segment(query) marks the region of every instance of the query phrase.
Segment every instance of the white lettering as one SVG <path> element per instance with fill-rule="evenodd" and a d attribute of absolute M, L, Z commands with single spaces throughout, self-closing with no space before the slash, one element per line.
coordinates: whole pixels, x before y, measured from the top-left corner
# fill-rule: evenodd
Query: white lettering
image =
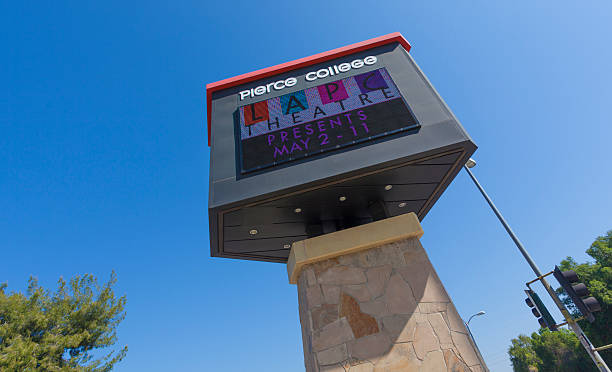
<path fill-rule="evenodd" d="M 316 80 L 316 72 L 310 72 L 306 74 L 305 79 L 308 81 L 312 81 Z"/>
<path fill-rule="evenodd" d="M 364 63 L 367 65 L 372 65 L 376 63 L 377 61 L 377 57 L 375 56 L 368 56 L 364 58 Z"/>
<path fill-rule="evenodd" d="M 350 62 L 344 62 L 337 65 L 333 65 L 314 71 L 308 72 L 305 76 L 305 80 L 308 82 L 312 82 L 318 79 L 322 79 L 331 76 L 333 76 L 350 71 L 352 69 L 358 69 L 366 65 L 369 66 L 377 63 L 377 56 L 367 56 L 363 59 L 356 59 Z M 284 80 L 281 80 L 239 92 L 239 96 L 241 101 L 247 98 L 252 98 L 263 94 L 272 92 L 272 90 L 281 90 L 296 85 L 298 80 L 294 77 L 290 77 Z"/>
<path fill-rule="evenodd" d="M 259 86 L 257 87 L 256 87 L 254 91 L 256 95 L 261 95 L 265 93 L 266 92 L 266 88 L 263 86 Z"/>
<path fill-rule="evenodd" d="M 350 70 L 351 67 L 349 63 L 341 63 L 338 67 L 339 71 L 341 72 L 345 72 L 349 70 Z"/>
<path fill-rule="evenodd" d="M 355 60 L 351 62 L 351 66 L 355 69 L 358 69 L 362 67 L 363 65 L 363 61 L 359 60 Z"/>
<path fill-rule="evenodd" d="M 284 88 L 285 86 L 284 81 L 280 80 L 282 81 L 279 81 L 275 82 L 273 86 L 275 90 L 280 90 Z M 281 86 L 278 86 L 278 84 L 281 84 Z"/>
<path fill-rule="evenodd" d="M 242 99 L 249 97 L 251 95 L 249 90 L 244 90 L 246 91 L 242 91 L 238 94 L 240 94 L 240 100 L 244 100 Z"/>
<path fill-rule="evenodd" d="M 352 69 L 358 69 L 366 65 L 374 65 L 377 61 L 377 56 L 368 56 L 363 59 L 356 59 L 349 63 L 345 62 L 338 65 L 334 65 L 315 71 L 307 73 L 305 77 L 306 81 L 310 82 L 314 81 L 318 79 L 322 79 L 327 77 L 337 75 L 341 73 L 347 72 Z"/>
<path fill-rule="evenodd" d="M 291 77 L 285 80 L 285 85 L 288 87 L 294 86 L 297 83 L 297 79 L 293 77 Z"/>

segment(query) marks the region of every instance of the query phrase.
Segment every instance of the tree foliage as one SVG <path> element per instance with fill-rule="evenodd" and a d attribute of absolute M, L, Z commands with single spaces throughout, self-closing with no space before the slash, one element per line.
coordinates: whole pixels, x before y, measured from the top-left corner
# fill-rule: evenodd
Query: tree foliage
<path fill-rule="evenodd" d="M 562 329 L 557 332 L 551 332 L 547 329 L 540 329 L 538 333 L 533 332 L 531 336 L 522 335 L 513 340 L 508 352 L 515 371 L 519 372 L 536 371 L 540 372 L 551 371 L 598 371 L 575 335 L 567 329 Z M 585 283 L 592 296 L 596 298 L 602 306 L 602 311 L 595 314 L 595 323 L 590 323 L 584 319 L 578 323 L 595 346 L 601 346 L 612 343 L 612 230 L 605 235 L 598 237 L 586 252 L 596 261 L 579 264 L 569 256 L 559 265 L 562 270 L 575 270 L 581 282 Z M 558 289 L 560 297 L 576 318 L 580 316 L 580 312 L 576 309 L 571 300 L 563 291 Z M 610 366 L 612 361 L 612 350 L 599 353 Z"/>
<path fill-rule="evenodd" d="M 539 372 L 578 372 L 597 371 L 593 364 L 576 337 L 572 332 L 566 329 L 561 329 L 555 333 L 545 328 L 541 328 L 538 333 L 534 333 L 529 337 L 521 334 L 517 339 L 512 339 L 512 345 L 509 350 L 510 358 L 515 371 L 520 372 L 538 371 Z"/>
<path fill-rule="evenodd" d="M 570 256 L 562 261 L 560 266 L 561 270 L 574 270 L 580 279 L 588 288 L 591 296 L 595 297 L 603 308 L 600 312 L 594 313 L 595 317 L 595 321 L 591 323 L 585 320 L 580 321 L 580 325 L 593 344 L 599 346 L 612 343 L 612 229 L 604 236 L 599 236 L 586 252 L 595 259 L 595 263 L 589 263 L 577 264 Z M 574 307 L 573 303 L 565 293 L 559 291 L 564 302 L 577 318 L 580 314 L 579 311 Z"/>
<path fill-rule="evenodd" d="M 125 296 L 116 298 L 111 287 L 116 283 L 116 277 L 113 271 L 109 281 L 101 287 L 92 275 L 76 276 L 68 282 L 60 278 L 58 282 L 58 289 L 53 293 L 40 287 L 36 279 L 31 277 L 26 294 L 19 293 L 5 294 L 6 284 L 0 285 L 0 371 L 19 371 L 104 372 L 108 371 L 127 354 L 127 346 L 118 351 L 111 351 L 104 354 L 102 350 L 111 346 L 117 341 L 116 328 L 125 316 L 124 308 L 126 303 Z"/>

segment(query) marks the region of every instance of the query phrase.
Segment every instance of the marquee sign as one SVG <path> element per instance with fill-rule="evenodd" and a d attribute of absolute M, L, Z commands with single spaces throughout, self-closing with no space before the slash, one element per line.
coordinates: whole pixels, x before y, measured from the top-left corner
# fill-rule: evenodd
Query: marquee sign
<path fill-rule="evenodd" d="M 338 149 L 396 133 L 416 129 L 419 125 L 385 68 L 374 70 L 273 98 L 239 107 L 240 149 L 241 172 L 244 173 L 307 157 L 324 152 Z"/>
<path fill-rule="evenodd" d="M 228 79 L 207 85 L 208 138 L 211 151 L 209 210 L 211 256 L 278 262 L 286 262 L 292 242 L 410 212 L 423 219 L 476 148 L 469 136 L 408 53 L 411 45 L 399 34 L 395 33 Z"/>

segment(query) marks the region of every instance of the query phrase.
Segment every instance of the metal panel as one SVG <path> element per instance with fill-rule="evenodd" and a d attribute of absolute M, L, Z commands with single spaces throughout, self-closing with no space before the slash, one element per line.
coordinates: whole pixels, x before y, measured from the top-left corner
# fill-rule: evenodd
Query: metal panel
<path fill-rule="evenodd" d="M 443 179 L 453 164 L 437 165 L 422 165 L 431 162 L 446 162 L 450 159 L 458 160 L 461 151 L 405 166 L 395 167 L 316 189 L 283 197 L 278 199 L 238 209 L 224 214 L 224 254 L 240 254 L 251 259 L 278 261 L 286 259 L 289 252 L 286 248 L 293 242 L 342 228 L 344 224 L 353 225 L 374 221 L 378 212 L 388 217 L 410 212 L 421 213 L 426 203 L 432 200 Z M 412 183 L 387 183 L 394 178 L 398 180 Z M 376 201 L 382 201 L 382 206 L 371 207 Z M 258 230 L 256 235 L 249 234 L 250 230 Z M 411 174 L 409 179 L 400 175 Z M 347 199 L 341 201 L 341 196 Z"/>
<path fill-rule="evenodd" d="M 454 164 L 459 156 L 458 152 L 453 154 L 451 154 L 434 158 L 432 159 L 420 162 L 417 164 L 424 165 L 435 165 L 450 164 Z"/>
<path fill-rule="evenodd" d="M 256 238 L 259 239 L 283 237 L 292 236 L 302 236 L 307 235 L 305 225 L 302 223 L 283 223 L 281 224 L 275 223 L 273 224 L 260 224 L 241 226 L 232 226 L 224 228 L 225 240 L 227 241 L 238 240 L 249 240 L 252 236 L 255 240 L 255 236 L 249 233 L 251 231 L 257 231 Z"/>
<path fill-rule="evenodd" d="M 354 186 L 358 184 L 378 185 L 395 184 L 415 184 L 440 182 L 443 176 L 448 172 L 452 165 L 453 164 L 435 165 L 425 165 L 415 164 L 393 169 L 386 172 L 364 177 L 364 178 L 348 182 L 347 182 L 346 186 Z"/>

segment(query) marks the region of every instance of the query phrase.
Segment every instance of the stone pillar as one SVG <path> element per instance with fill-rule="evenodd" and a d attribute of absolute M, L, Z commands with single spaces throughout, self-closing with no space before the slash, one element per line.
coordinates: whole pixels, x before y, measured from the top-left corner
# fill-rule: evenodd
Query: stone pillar
<path fill-rule="evenodd" d="M 306 372 L 439 371 L 468 371 L 479 372 L 487 370 L 480 358 L 464 324 L 438 277 L 419 241 L 423 231 L 415 214 L 411 213 L 293 243 L 288 263 L 289 281 L 298 286 L 299 307 L 304 349 Z"/>

